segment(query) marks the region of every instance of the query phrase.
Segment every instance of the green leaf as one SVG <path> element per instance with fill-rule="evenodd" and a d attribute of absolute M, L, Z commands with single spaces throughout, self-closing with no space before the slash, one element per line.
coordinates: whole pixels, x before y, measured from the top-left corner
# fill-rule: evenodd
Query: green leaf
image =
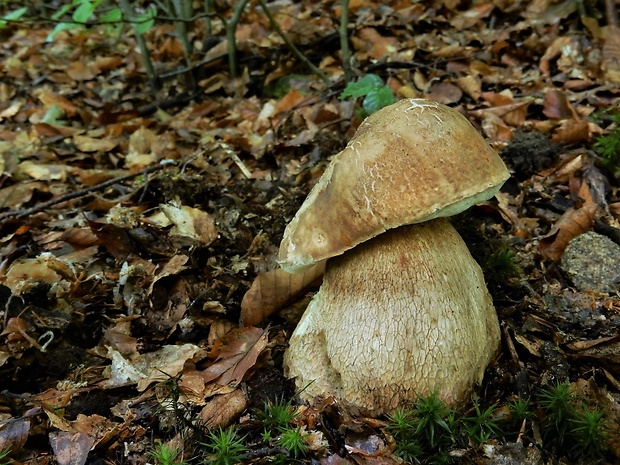
<path fill-rule="evenodd" d="M 79 23 L 86 23 L 91 18 L 94 13 L 95 9 L 95 4 L 87 0 L 81 2 L 79 6 L 75 10 L 72 16 L 73 20 Z"/>
<path fill-rule="evenodd" d="M 395 100 L 392 90 L 387 86 L 381 87 L 376 87 L 370 90 L 364 99 L 362 105 L 365 111 L 369 114 L 371 114 L 386 106 L 393 104 Z"/>
<path fill-rule="evenodd" d="M 57 34 L 65 30 L 75 29 L 78 28 L 82 27 L 81 25 L 73 23 L 58 23 L 52 31 L 46 38 L 46 42 L 52 42 L 55 38 Z"/>
<path fill-rule="evenodd" d="M 349 98 L 353 99 L 364 96 L 374 89 L 384 86 L 383 80 L 378 76 L 374 74 L 368 74 L 358 81 L 356 82 L 349 82 L 341 94 L 339 99 L 343 100 Z"/>
<path fill-rule="evenodd" d="M 79 5 L 81 2 L 81 0 L 73 0 L 72 2 L 61 7 L 57 12 L 52 15 L 52 19 L 57 20 L 61 18 L 66 14 L 72 9 Z"/>
<path fill-rule="evenodd" d="M 122 19 L 122 12 L 120 8 L 114 8 L 104 13 L 101 17 L 101 22 L 106 23 L 119 23 Z"/>
<path fill-rule="evenodd" d="M 57 125 L 63 123 L 59 120 L 65 115 L 63 111 L 57 104 L 53 104 L 52 106 L 48 108 L 44 116 L 41 121 L 42 123 L 53 124 Z"/>
<path fill-rule="evenodd" d="M 152 27 L 154 23 L 154 19 L 157 14 L 157 9 L 153 6 L 149 6 L 148 10 L 145 13 L 133 19 L 138 23 L 136 25 L 137 31 L 141 34 L 148 32 Z"/>
<path fill-rule="evenodd" d="M 28 11 L 27 7 L 23 7 L 8 13 L 4 15 L 0 21 L 0 28 L 2 28 L 6 27 L 7 23 L 8 22 L 3 20 L 14 21 L 18 20 Z"/>

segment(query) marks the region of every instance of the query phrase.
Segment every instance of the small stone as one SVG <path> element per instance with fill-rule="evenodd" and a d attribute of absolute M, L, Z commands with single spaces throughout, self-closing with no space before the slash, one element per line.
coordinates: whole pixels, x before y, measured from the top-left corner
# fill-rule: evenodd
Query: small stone
<path fill-rule="evenodd" d="M 607 237 L 594 232 L 587 232 L 572 239 L 566 248 L 562 257 L 560 266 L 563 271 L 580 291 L 592 290 L 604 293 L 613 293 L 620 290 L 620 246 L 615 243 Z"/>

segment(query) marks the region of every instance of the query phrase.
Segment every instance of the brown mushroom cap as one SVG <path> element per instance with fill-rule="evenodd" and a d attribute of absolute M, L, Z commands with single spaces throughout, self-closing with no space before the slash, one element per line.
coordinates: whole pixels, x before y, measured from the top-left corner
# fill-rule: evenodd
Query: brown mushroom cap
<path fill-rule="evenodd" d="M 288 272 L 302 272 L 317 262 L 339 255 L 361 243 L 392 228 L 456 214 L 494 195 L 510 175 L 501 159 L 488 145 L 467 119 L 457 111 L 438 103 L 422 99 L 405 99 L 382 109 L 367 118 L 343 151 L 336 155 L 285 231 L 279 254 L 280 265 Z"/>

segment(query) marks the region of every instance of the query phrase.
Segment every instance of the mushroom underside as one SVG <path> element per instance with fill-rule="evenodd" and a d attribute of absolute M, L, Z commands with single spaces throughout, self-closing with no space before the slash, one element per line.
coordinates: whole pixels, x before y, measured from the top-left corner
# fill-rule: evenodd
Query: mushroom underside
<path fill-rule="evenodd" d="M 322 287 L 310 303 L 292 336 L 284 360 L 286 376 L 294 378 L 301 397 L 307 399 L 332 395 L 345 400 L 371 415 L 390 413 L 415 401 L 418 395 L 427 395 L 434 392 L 451 405 L 463 401 L 475 384 L 481 381 L 486 367 L 498 350 L 500 335 L 498 320 L 480 268 L 471 255 L 460 236 L 446 219 L 439 219 L 420 224 L 404 226 L 389 231 L 328 262 Z"/>

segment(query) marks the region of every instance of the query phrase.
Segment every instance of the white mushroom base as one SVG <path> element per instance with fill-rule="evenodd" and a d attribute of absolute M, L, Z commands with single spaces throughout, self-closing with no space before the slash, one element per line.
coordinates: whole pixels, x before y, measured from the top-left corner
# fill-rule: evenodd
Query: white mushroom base
<path fill-rule="evenodd" d="M 463 401 L 475 385 L 482 380 L 485 369 L 498 350 L 500 335 L 498 320 L 480 268 L 471 255 L 461 237 L 446 219 L 437 219 L 425 223 L 401 227 L 387 232 L 329 261 L 322 286 L 309 305 L 292 336 L 284 358 L 285 374 L 294 379 L 301 398 L 308 399 L 332 395 L 345 400 L 371 415 L 390 413 L 415 401 L 418 395 L 428 395 L 435 392 L 450 405 Z"/>

